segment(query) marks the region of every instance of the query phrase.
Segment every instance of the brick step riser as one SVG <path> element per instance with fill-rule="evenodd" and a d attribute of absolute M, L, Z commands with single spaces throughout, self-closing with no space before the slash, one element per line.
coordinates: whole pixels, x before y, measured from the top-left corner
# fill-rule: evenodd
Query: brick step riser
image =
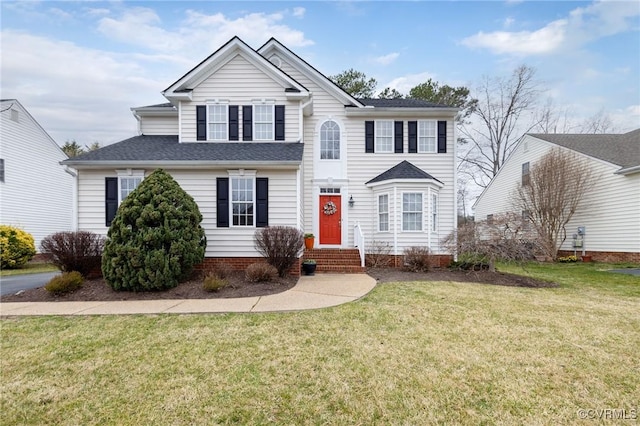
<path fill-rule="evenodd" d="M 304 251 L 303 259 L 314 259 L 317 263 L 316 273 L 362 273 L 366 271 L 360 266 L 361 262 L 358 250 L 348 249 L 313 249 Z"/>

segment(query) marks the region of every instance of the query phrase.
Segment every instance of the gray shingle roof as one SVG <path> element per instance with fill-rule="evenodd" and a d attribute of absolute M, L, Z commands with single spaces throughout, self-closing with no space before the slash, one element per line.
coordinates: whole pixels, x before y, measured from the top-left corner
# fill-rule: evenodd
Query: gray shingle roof
<path fill-rule="evenodd" d="M 640 165 L 640 129 L 635 130 L 624 134 L 529 134 L 532 136 L 573 150 L 617 165 L 624 168 Z"/>
<path fill-rule="evenodd" d="M 288 162 L 300 163 L 302 161 L 303 143 L 295 143 L 229 142 L 206 143 L 208 142 L 179 143 L 177 135 L 157 136 L 142 135 L 130 138 L 81 155 L 64 161 L 63 164 L 74 165 L 83 165 L 98 164 L 102 162 L 114 163 L 169 162 L 181 162 L 250 163 L 254 162 L 258 163 L 271 162 L 279 163 Z"/>
<path fill-rule="evenodd" d="M 409 162 L 405 160 L 400 163 L 368 181 L 366 184 L 396 179 L 431 179 L 442 183 L 441 181 Z"/>
<path fill-rule="evenodd" d="M 450 108 L 450 106 L 435 103 L 418 99 L 406 98 L 402 98 L 398 99 L 357 99 L 365 105 L 370 106 L 381 108 L 389 107 L 400 108 Z"/>

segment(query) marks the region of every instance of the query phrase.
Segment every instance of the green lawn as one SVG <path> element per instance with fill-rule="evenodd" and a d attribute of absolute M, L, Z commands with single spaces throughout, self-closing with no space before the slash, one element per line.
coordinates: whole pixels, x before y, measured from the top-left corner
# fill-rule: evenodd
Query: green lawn
<path fill-rule="evenodd" d="M 42 262 L 29 262 L 20 268 L 16 269 L 6 269 L 0 270 L 0 277 L 20 275 L 37 273 L 58 271 L 58 268 L 50 263 Z"/>
<path fill-rule="evenodd" d="M 269 314 L 181 315 L 16 318 L 1 320 L 1 424 L 112 425 L 276 424 L 463 424 L 579 424 L 578 410 L 626 409 L 626 416 L 633 416 L 640 402 L 640 278 L 600 271 L 603 265 L 528 265 L 524 273 L 559 281 L 560 288 L 532 289 L 440 282 L 392 283 L 379 285 L 369 296 L 355 303 L 317 311 Z M 502 267 L 510 271 L 523 273 L 517 266 Z"/>

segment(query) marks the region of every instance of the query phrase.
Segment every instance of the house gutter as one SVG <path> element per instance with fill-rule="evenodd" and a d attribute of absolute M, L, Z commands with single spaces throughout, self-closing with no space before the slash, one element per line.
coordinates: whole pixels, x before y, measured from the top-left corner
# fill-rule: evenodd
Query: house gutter
<path fill-rule="evenodd" d="M 73 180 L 72 191 L 72 231 L 78 231 L 78 175 L 77 171 L 65 165 L 63 170 L 67 173 L 72 176 Z"/>
<path fill-rule="evenodd" d="M 613 173 L 615 174 L 622 175 L 627 175 L 635 173 L 640 172 L 640 165 L 635 165 L 637 166 L 626 167 L 628 168 L 622 168 Z"/>
<path fill-rule="evenodd" d="M 304 141 L 304 109 L 306 108 L 313 103 L 313 97 L 311 92 L 309 92 L 308 100 L 303 103 L 301 99 L 300 101 L 299 110 L 299 136 L 298 141 L 299 143 Z"/>

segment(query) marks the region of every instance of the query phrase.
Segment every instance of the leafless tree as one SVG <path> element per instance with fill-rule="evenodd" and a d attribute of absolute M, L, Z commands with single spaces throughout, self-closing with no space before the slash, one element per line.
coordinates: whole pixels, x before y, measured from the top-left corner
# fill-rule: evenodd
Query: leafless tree
<path fill-rule="evenodd" d="M 470 175 L 476 184 L 485 187 L 498 171 L 521 137 L 535 126 L 535 116 L 533 111 L 537 103 L 541 90 L 533 68 L 523 65 L 515 69 L 509 78 L 501 77 L 492 78 L 484 76 L 474 96 L 479 100 L 470 117 L 471 124 L 462 125 L 461 132 L 468 149 L 461 149 L 460 161 L 467 163 L 476 171 Z"/>
<path fill-rule="evenodd" d="M 609 114 L 602 108 L 592 116 L 588 118 L 581 124 L 580 129 L 580 133 L 595 134 L 614 133 L 616 130 L 612 120 Z"/>
<path fill-rule="evenodd" d="M 545 104 L 541 107 L 537 113 L 534 127 L 530 130 L 534 133 L 554 134 L 561 133 L 570 133 L 574 131 L 574 126 L 571 125 L 570 112 L 568 108 L 560 109 L 556 106 L 551 98 L 548 98 Z"/>
<path fill-rule="evenodd" d="M 566 226 L 577 210 L 587 190 L 593 184 L 594 176 L 591 170 L 585 162 L 573 153 L 558 147 L 546 154 L 531 166 L 529 177 L 526 182 L 520 182 L 512 197 L 512 203 L 516 211 L 526 212 L 533 227 L 536 232 L 545 255 L 553 259 L 557 258 L 558 249 L 567 238 Z"/>

